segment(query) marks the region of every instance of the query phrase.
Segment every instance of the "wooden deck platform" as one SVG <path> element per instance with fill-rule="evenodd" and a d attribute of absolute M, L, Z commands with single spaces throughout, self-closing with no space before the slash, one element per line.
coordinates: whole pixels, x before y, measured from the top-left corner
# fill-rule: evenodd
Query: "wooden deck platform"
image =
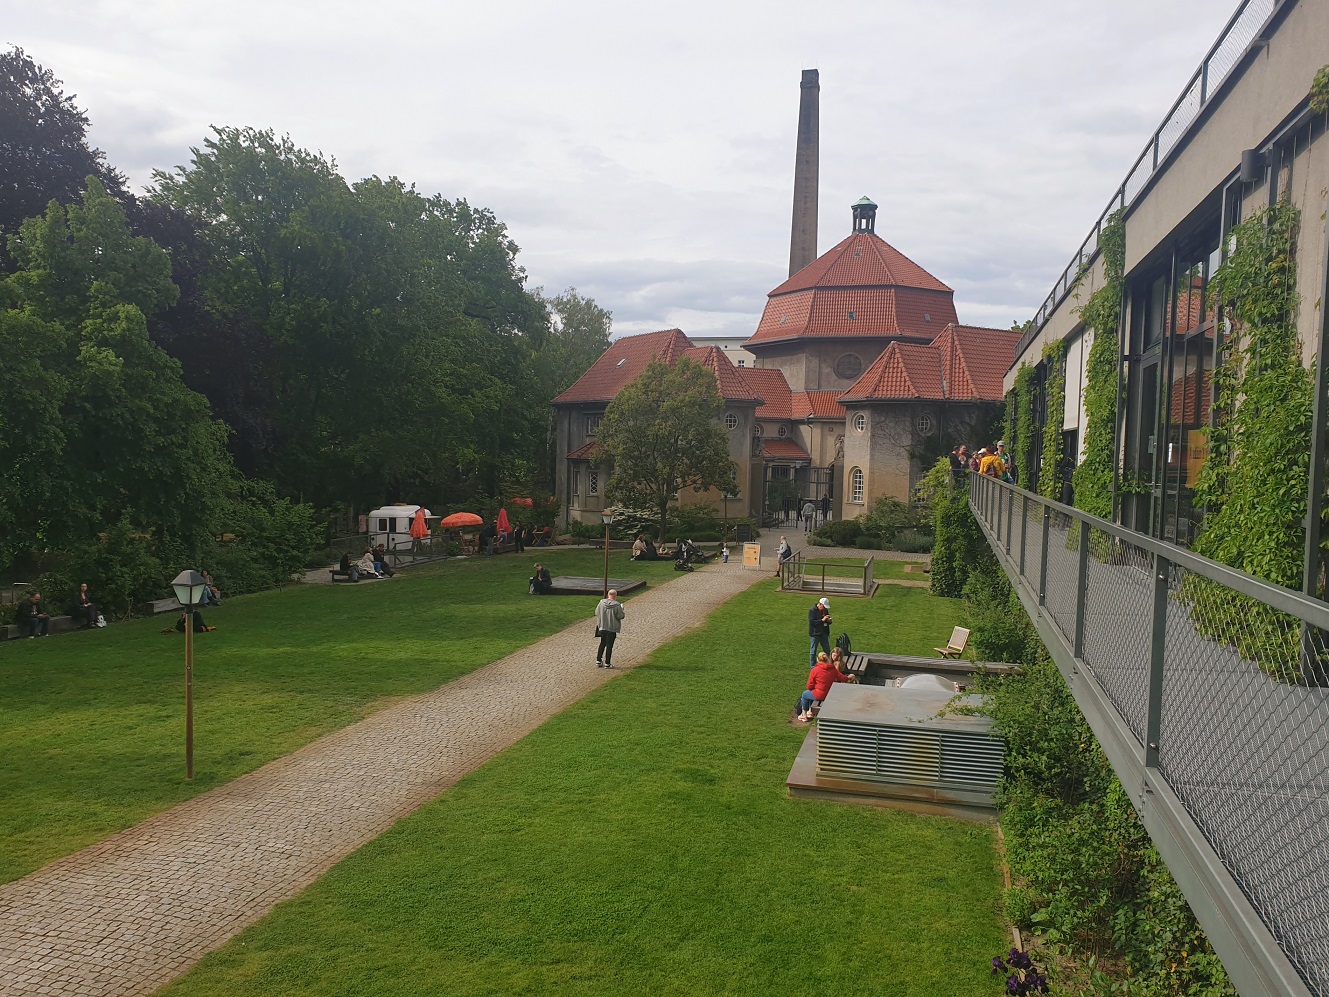
<path fill-rule="evenodd" d="M 565 594 L 602 596 L 604 589 L 604 577 L 574 576 L 557 576 L 552 579 L 552 589 L 550 594 Z M 622 595 L 646 587 L 646 581 L 640 579 L 610 578 L 607 586 Z"/>
<path fill-rule="evenodd" d="M 950 659 L 862 652 L 853 652 L 847 657 L 846 674 L 856 675 L 861 679 L 875 679 L 879 682 L 884 679 L 891 679 L 921 672 L 935 673 L 952 677 L 964 684 L 966 679 L 980 671 L 999 675 L 1012 673 L 1020 668 L 1016 664 L 1001 662 L 977 662 L 966 659 Z"/>

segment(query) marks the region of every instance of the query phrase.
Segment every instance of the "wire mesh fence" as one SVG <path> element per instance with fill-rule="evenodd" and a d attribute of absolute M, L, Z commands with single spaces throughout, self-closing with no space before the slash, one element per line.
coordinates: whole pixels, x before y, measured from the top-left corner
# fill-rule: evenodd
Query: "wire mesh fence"
<path fill-rule="evenodd" d="M 1208 845 L 1227 879 L 1239 890 L 1312 995 L 1329 997 L 1329 606 L 1238 573 L 1197 556 L 983 476 L 972 475 L 971 504 L 1010 575 L 1096 683 L 1136 745 L 1145 770 L 1165 782 Z M 1008 512 L 1017 536 L 1007 555 L 1005 539 L 997 540 L 997 516 L 1005 532 Z"/>

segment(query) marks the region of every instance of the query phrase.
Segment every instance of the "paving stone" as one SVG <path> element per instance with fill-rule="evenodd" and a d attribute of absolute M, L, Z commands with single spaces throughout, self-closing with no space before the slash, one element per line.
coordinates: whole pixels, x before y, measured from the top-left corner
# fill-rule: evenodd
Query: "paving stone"
<path fill-rule="evenodd" d="M 0 995 L 95 994 L 133 995 L 151 993 L 318 878 L 332 866 L 561 710 L 640 662 L 657 647 L 700 623 L 711 610 L 767 575 L 731 563 L 708 565 L 630 599 L 612 670 L 595 668 L 590 618 L 426 694 L 403 701 L 263 767 L 0 888 Z"/>

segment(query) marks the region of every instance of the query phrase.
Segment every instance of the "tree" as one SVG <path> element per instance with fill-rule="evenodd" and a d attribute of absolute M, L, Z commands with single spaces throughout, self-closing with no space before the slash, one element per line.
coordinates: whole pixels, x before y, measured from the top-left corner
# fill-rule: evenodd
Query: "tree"
<path fill-rule="evenodd" d="M 612 317 L 610 312 L 600 307 L 591 299 L 580 295 L 574 287 L 569 287 L 557 296 L 544 299 L 551 316 L 550 329 L 536 355 L 538 375 L 550 399 L 564 391 L 594 363 L 609 347 Z"/>
<path fill-rule="evenodd" d="M 52 199 L 66 204 L 79 198 L 88 175 L 97 176 L 105 189 L 118 199 L 125 200 L 124 177 L 106 165 L 104 154 L 86 143 L 87 117 L 75 104 L 73 96 L 63 95 L 61 81 L 26 55 L 22 49 L 16 47 L 0 54 L 0 272 L 12 270 L 12 263 L 4 254 L 3 233 L 15 233 L 24 219 L 41 214 Z"/>
<path fill-rule="evenodd" d="M 659 541 L 666 540 L 668 507 L 682 488 L 691 487 L 699 491 L 709 487 L 735 488 L 727 438 L 718 421 L 724 409 L 712 371 L 683 357 L 674 368 L 659 359 L 653 359 L 638 378 L 622 389 L 609 405 L 599 429 L 598 441 L 614 465 L 606 493 L 612 502 L 659 512 Z"/>

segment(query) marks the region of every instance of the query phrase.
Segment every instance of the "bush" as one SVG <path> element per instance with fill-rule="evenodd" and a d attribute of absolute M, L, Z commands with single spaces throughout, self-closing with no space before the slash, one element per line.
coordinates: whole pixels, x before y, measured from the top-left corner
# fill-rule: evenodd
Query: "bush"
<path fill-rule="evenodd" d="M 876 500 L 870 510 L 857 519 L 863 533 L 876 537 L 889 543 L 898 532 L 915 524 L 914 519 L 909 506 L 895 498 L 883 497 Z"/>
<path fill-rule="evenodd" d="M 831 543 L 828 545 L 847 547 L 853 546 L 863 530 L 858 520 L 833 520 L 825 523 L 815 533 Z"/>
<path fill-rule="evenodd" d="M 907 553 L 931 553 L 934 546 L 934 537 L 930 534 L 908 528 L 898 533 L 891 545 L 891 549 Z"/>
<path fill-rule="evenodd" d="M 935 541 L 931 568 L 932 590 L 934 594 L 953 598 L 961 596 L 971 571 L 976 568 L 996 568 L 995 559 L 969 507 L 966 490 L 954 482 L 947 458 L 941 458 L 928 473 L 919 488 L 928 490 L 933 508 Z"/>
<path fill-rule="evenodd" d="M 170 575 L 158 556 L 151 538 L 135 528 L 127 519 L 122 519 L 87 547 L 72 551 L 65 569 L 42 576 L 42 585 L 52 610 L 63 613 L 71 607 L 79 583 L 86 581 L 100 612 L 109 618 L 130 616 L 137 605 L 168 596 Z"/>
<path fill-rule="evenodd" d="M 859 549 L 872 550 L 880 550 L 885 549 L 882 541 L 879 537 L 863 534 L 857 537 L 853 545 Z"/>
<path fill-rule="evenodd" d="M 306 563 L 312 551 L 320 545 L 320 528 L 315 511 L 311 506 L 277 498 L 275 491 L 264 482 L 246 482 L 238 495 L 222 504 L 221 517 L 225 535 L 233 535 L 235 539 L 215 542 L 211 550 L 205 553 L 200 569 L 205 566 L 224 595 L 257 591 L 287 584 Z"/>

